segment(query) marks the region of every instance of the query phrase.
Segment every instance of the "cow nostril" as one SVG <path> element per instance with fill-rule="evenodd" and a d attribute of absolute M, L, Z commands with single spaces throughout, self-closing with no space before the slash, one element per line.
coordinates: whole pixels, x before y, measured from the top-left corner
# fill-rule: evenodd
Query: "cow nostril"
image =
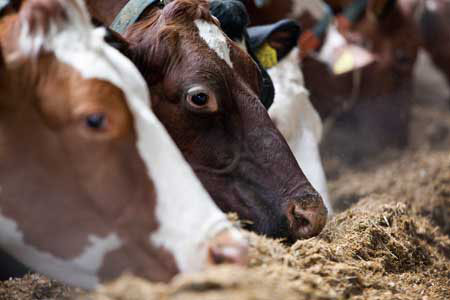
<path fill-rule="evenodd" d="M 247 241 L 241 237 L 237 238 L 235 234 L 231 234 L 226 231 L 217 236 L 210 244 L 208 248 L 208 261 L 210 265 L 229 264 L 246 265 L 248 260 L 248 246 Z"/>
<path fill-rule="evenodd" d="M 287 217 L 289 224 L 290 235 L 293 240 L 309 238 L 318 235 L 326 224 L 327 215 L 327 211 L 319 195 L 302 199 L 297 199 L 291 200 L 288 209 Z"/>
<path fill-rule="evenodd" d="M 233 264 L 241 264 L 241 259 L 242 253 L 241 249 L 234 247 L 228 247 L 214 246 L 209 248 L 209 255 L 211 264 L 216 265 L 228 263 Z"/>
<path fill-rule="evenodd" d="M 219 248 L 215 247 L 211 247 L 210 249 L 209 247 L 209 254 L 210 262 L 214 265 L 222 264 L 226 262 L 226 258 L 225 257 L 222 253 Z"/>
<path fill-rule="evenodd" d="M 296 212 L 295 206 L 293 207 L 294 211 L 292 213 L 297 223 L 297 226 L 301 227 L 305 227 L 309 225 L 310 225 L 310 223 L 308 219 L 303 216 L 303 215 Z"/>

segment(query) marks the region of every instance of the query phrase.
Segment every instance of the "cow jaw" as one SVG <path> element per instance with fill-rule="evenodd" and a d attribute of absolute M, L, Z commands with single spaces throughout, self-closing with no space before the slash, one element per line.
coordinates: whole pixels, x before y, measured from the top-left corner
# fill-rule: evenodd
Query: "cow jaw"
<path fill-rule="evenodd" d="M 27 244 L 24 239 L 24 235 L 18 227 L 17 223 L 13 220 L 3 216 L 0 210 L 0 244 L 10 253 L 15 253 L 22 262 L 28 265 L 33 265 L 37 259 L 41 266 L 39 271 L 49 275 L 58 277 L 61 270 L 66 270 L 64 275 L 66 282 L 88 289 L 94 288 L 100 282 L 97 274 L 101 267 L 106 254 L 121 247 L 122 243 L 117 234 L 113 233 L 104 238 L 100 238 L 94 235 L 89 236 L 90 245 L 77 257 L 70 259 L 64 259 L 56 257 L 50 253 L 45 252 Z"/>

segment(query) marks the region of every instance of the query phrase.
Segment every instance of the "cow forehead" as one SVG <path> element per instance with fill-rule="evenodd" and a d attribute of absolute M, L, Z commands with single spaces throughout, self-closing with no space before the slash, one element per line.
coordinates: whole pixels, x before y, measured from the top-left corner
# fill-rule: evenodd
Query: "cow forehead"
<path fill-rule="evenodd" d="M 104 40 L 106 32 L 104 28 L 94 29 L 90 22 L 86 8 L 83 2 L 78 0 L 74 3 L 67 1 L 62 3 L 68 16 L 66 21 L 50 20 L 48 33 L 44 28 L 31 30 L 31 26 L 26 19 L 22 20 L 19 42 L 19 49 L 22 55 L 34 56 L 42 49 L 53 53 L 59 61 L 68 65 L 77 71 L 86 79 L 98 79 L 106 81 L 121 89 L 127 98 L 149 103 L 149 93 L 144 80 L 135 66 L 126 58 L 115 49 L 109 46 Z"/>
<path fill-rule="evenodd" d="M 56 48 L 54 52 L 57 58 L 63 62 L 68 64 L 79 72 L 86 79 L 98 79 L 106 81 L 121 89 L 124 93 L 126 98 L 135 101 L 143 102 L 144 104 L 149 105 L 150 96 L 145 82 L 134 65 L 126 58 L 115 49 L 107 45 L 103 40 L 105 32 L 103 28 L 99 28 L 91 32 L 91 40 L 84 46 L 73 47 L 71 50 L 66 47 Z M 71 42 L 66 41 L 60 43 L 66 45 Z"/>
<path fill-rule="evenodd" d="M 213 50 L 216 54 L 230 66 L 230 68 L 233 68 L 233 64 L 231 60 L 229 44 L 228 45 L 227 39 L 222 31 L 216 25 L 211 23 L 204 20 L 197 19 L 194 22 L 199 32 L 201 39 L 205 41 L 209 48 Z"/>

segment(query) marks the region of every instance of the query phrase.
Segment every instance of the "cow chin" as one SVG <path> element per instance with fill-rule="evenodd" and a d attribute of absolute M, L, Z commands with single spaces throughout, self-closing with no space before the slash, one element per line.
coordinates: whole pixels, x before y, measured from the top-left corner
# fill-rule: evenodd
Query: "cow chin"
<path fill-rule="evenodd" d="M 323 228 L 327 220 L 327 211 L 319 194 L 313 188 L 301 188 L 301 192 L 297 191 L 285 194 L 283 191 L 277 190 L 277 182 L 281 178 L 273 178 L 267 171 L 254 169 L 253 171 L 249 172 L 251 168 L 243 162 L 240 176 L 245 176 L 236 181 L 233 187 L 235 201 L 247 206 L 250 213 L 249 220 L 253 222 L 249 227 L 253 230 L 275 238 L 284 238 L 289 242 L 294 242 L 299 239 L 305 239 L 318 235 Z M 264 184 L 257 184 L 260 182 L 264 182 Z"/>
<path fill-rule="evenodd" d="M 284 180 L 266 168 L 262 168 L 256 161 L 244 154 L 240 154 L 228 167 L 218 170 L 208 169 L 204 167 L 195 169 L 202 182 L 213 197 L 218 206 L 224 211 L 237 213 L 245 228 L 273 238 L 283 238 L 288 242 L 294 242 L 299 239 L 310 238 L 320 233 L 327 221 L 327 211 L 322 202 L 320 195 L 312 188 L 306 188 L 302 185 L 298 185 L 293 192 L 279 190 L 280 182 Z"/>

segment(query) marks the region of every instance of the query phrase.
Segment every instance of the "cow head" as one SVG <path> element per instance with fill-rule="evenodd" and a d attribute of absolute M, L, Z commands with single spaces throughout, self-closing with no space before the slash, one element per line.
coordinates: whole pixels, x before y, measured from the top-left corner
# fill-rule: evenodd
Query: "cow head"
<path fill-rule="evenodd" d="M 0 81 L 0 247 L 38 271 L 69 283 L 90 289 L 100 281 L 112 279 L 126 271 L 155 281 L 166 281 L 178 272 L 197 271 L 209 263 L 227 262 L 244 263 L 246 255 L 246 244 L 239 232 L 232 228 L 225 216 L 217 207 L 196 178 L 179 151 L 150 109 L 148 90 L 144 81 L 132 63 L 103 41 L 104 29 L 94 30 L 91 26 L 83 2 L 79 0 L 30 0 L 25 3 L 17 16 L 11 17 L 1 32 L 8 32 L 2 38 L 6 66 L 2 59 Z"/>
<path fill-rule="evenodd" d="M 211 0 L 210 5 L 210 12 L 220 20 L 221 27 L 228 37 L 239 44 L 258 62 L 260 67 L 270 68 L 266 74 L 270 76 L 276 91 L 273 105 L 269 108 L 269 115 L 276 126 L 288 143 L 296 159 L 310 182 L 321 195 L 329 214 L 333 213 L 329 202 L 325 178 L 318 151 L 318 146 L 322 133 L 322 123 L 317 113 L 310 103 L 308 96 L 308 91 L 304 88 L 303 77 L 298 60 L 298 49 L 292 50 L 296 46 L 300 31 L 300 26 L 294 21 L 285 19 L 272 24 L 247 28 L 249 18 L 245 7 L 239 0 Z M 289 57 L 285 57 L 289 52 Z"/>
<path fill-rule="evenodd" d="M 241 218 L 252 221 L 250 228 L 266 235 L 295 239 L 311 237 L 319 233 L 326 222 L 326 210 L 320 197 L 304 176 L 284 139 L 274 126 L 260 100 L 262 89 L 262 79 L 260 71 L 253 59 L 234 42 L 227 38 L 219 28 L 217 20 L 209 14 L 208 1 L 176 0 L 171 2 L 162 9 L 152 9 L 145 18 L 127 30 L 126 38 L 130 44 L 129 55 L 144 76 L 152 93 L 152 107 L 180 149 L 218 205 L 225 211 L 238 212 Z"/>
<path fill-rule="evenodd" d="M 297 40 L 300 32 L 300 27 L 295 21 L 284 19 L 275 23 L 262 26 L 255 26 L 248 28 L 250 21 L 247 11 L 243 3 L 238 0 L 210 0 L 210 13 L 219 20 L 221 28 L 228 37 L 235 42 L 254 59 L 261 71 L 263 82 L 263 89 L 261 95 L 261 102 L 269 109 L 273 102 L 275 94 L 273 82 L 266 69 L 271 68 L 287 55 L 293 48 L 297 44 Z"/>

